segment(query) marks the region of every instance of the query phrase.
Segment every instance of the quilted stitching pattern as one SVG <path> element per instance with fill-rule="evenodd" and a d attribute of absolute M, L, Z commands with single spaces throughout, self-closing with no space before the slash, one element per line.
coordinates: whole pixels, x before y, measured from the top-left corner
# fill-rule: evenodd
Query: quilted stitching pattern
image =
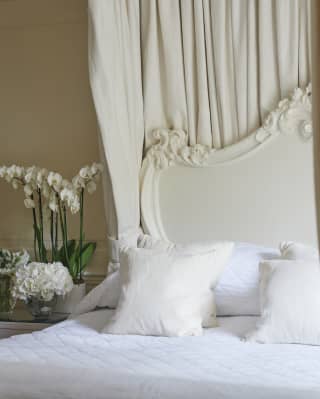
<path fill-rule="evenodd" d="M 40 332 L 13 337 L 0 341 L 0 399 L 22 398 L 84 398 L 88 397 L 117 399 L 146 398 L 222 398 L 320 398 L 320 347 L 293 345 L 263 345 L 243 342 L 240 337 L 248 324 L 248 319 L 252 326 L 255 318 L 243 317 L 225 318 L 222 322 L 224 328 L 207 330 L 204 336 L 176 338 L 108 335 L 99 333 L 105 321 L 105 317 L 91 329 L 89 325 L 97 316 L 97 312 L 81 316 L 78 320 L 70 320 Z M 80 382 L 72 384 L 72 376 L 80 376 Z M 235 334 L 232 326 L 239 324 Z"/>

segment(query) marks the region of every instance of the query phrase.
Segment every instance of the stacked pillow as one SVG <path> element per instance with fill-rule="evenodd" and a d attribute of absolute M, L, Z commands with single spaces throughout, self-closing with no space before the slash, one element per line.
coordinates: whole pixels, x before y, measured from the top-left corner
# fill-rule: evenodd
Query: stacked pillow
<path fill-rule="evenodd" d="M 247 340 L 263 343 L 292 343 L 320 345 L 320 275 L 319 254 L 315 249 L 298 243 L 288 242 L 280 243 L 281 259 L 262 262 L 260 266 L 261 279 L 260 284 L 261 306 L 261 319 L 255 330 L 247 335 Z"/>
<path fill-rule="evenodd" d="M 77 306 L 73 315 L 78 315 L 99 307 L 116 308 L 120 300 L 122 310 L 126 300 L 120 298 L 130 287 L 130 292 L 134 292 L 134 287 L 136 283 L 137 274 L 132 272 L 133 278 L 128 282 L 123 278 L 125 269 L 133 271 L 141 272 L 145 279 L 144 289 L 149 289 L 156 280 L 162 281 L 163 286 L 167 287 L 176 285 L 184 288 L 185 303 L 191 300 L 190 288 L 195 293 L 194 298 L 199 298 L 200 294 L 196 293 L 197 289 L 202 289 L 202 298 L 206 298 L 201 305 L 202 318 L 201 323 L 203 327 L 213 327 L 217 325 L 216 318 L 216 313 L 213 289 L 217 282 L 232 252 L 234 244 L 230 242 L 196 243 L 188 245 L 180 245 L 161 240 L 156 240 L 149 236 L 144 236 L 139 237 L 138 244 L 140 248 L 123 248 L 121 252 L 120 261 L 121 266 L 119 271 L 119 266 L 100 284 L 87 295 Z M 148 262 L 149 276 L 141 266 Z M 127 256 L 129 251 L 136 251 L 136 255 L 131 258 Z M 200 282 L 203 276 L 206 276 L 205 285 L 201 287 Z M 185 264 L 185 269 L 181 269 L 179 273 L 174 271 Z M 158 299 L 153 305 L 157 305 L 161 301 Z M 137 298 L 137 292 L 130 296 Z M 186 277 L 189 269 L 189 281 Z M 149 302 L 151 303 L 151 289 Z M 175 297 L 179 291 L 176 289 Z M 161 271 L 161 276 L 156 273 Z M 140 311 L 143 305 L 140 304 Z M 176 277 L 171 275 L 168 270 Z"/>
<path fill-rule="evenodd" d="M 280 257 L 280 252 L 274 249 L 245 243 L 235 243 L 233 251 L 228 261 L 226 266 L 219 277 L 219 280 L 215 288 L 215 292 L 216 312 L 218 316 L 241 315 L 260 315 L 259 290 L 259 263 L 264 260 L 276 259 Z M 105 307 L 113 309 L 117 307 L 121 291 L 121 285 L 119 267 L 119 263 L 109 264 L 110 273 L 103 282 L 96 287 L 82 300 L 74 311 L 74 315 L 78 315 L 100 307 Z M 164 240 L 156 239 L 148 235 L 140 235 L 137 242 L 138 248 L 151 249 L 161 251 L 176 251 L 177 253 L 192 254 L 196 254 L 212 247 L 216 243 L 195 243 L 186 245 L 176 244 Z M 214 325 L 212 323 L 204 323 L 205 327 Z M 212 300 L 214 306 L 214 297 Z"/>
<path fill-rule="evenodd" d="M 233 253 L 215 289 L 215 295 L 217 311 L 217 316 L 228 316 L 233 315 L 237 316 L 246 315 L 260 315 L 259 284 L 259 264 L 262 260 L 279 259 L 280 253 L 278 250 L 251 244 L 243 243 L 236 243 L 234 249 Z"/>
<path fill-rule="evenodd" d="M 136 248 L 122 248 L 119 264 L 114 264 L 111 272 L 104 281 L 89 293 L 76 308 L 74 314 L 81 314 L 98 307 L 117 308 L 114 317 L 106 327 L 104 332 L 157 335 L 197 335 L 201 333 L 201 327 L 212 327 L 216 325 L 216 315 L 262 315 L 261 320 L 256 330 L 247 335 L 247 340 L 259 342 L 292 342 L 320 344 L 318 318 L 311 316 L 317 314 L 320 304 L 320 296 L 318 288 L 320 283 L 319 254 L 315 249 L 298 243 L 284 242 L 280 243 L 280 251 L 250 244 L 238 243 L 233 246 L 230 242 L 222 242 L 182 245 L 156 239 L 146 235 L 140 235 Z"/>
<path fill-rule="evenodd" d="M 121 293 L 116 312 L 103 331 L 114 334 L 132 334 L 170 336 L 200 335 L 202 331 L 202 326 L 211 327 L 216 325 L 213 289 L 232 251 L 233 244 L 229 242 L 222 242 L 197 248 L 170 248 L 166 250 L 154 249 L 130 248 L 122 250 L 120 254 L 120 263 Z"/>

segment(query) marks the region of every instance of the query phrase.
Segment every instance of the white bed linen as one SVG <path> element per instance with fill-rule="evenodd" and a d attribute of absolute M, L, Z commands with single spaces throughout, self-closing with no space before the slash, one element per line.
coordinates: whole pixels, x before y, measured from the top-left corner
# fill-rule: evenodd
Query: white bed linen
<path fill-rule="evenodd" d="M 300 345 L 266 345 L 245 342 L 240 338 L 255 325 L 257 317 L 233 317 L 219 318 L 221 327 L 207 330 L 203 337 L 188 337 L 174 338 L 108 335 L 99 333 L 112 311 L 103 310 L 82 315 L 74 320 L 69 320 L 40 332 L 13 337 L 0 341 L 0 399 L 89 399 L 154 399 L 196 399 L 236 399 L 305 398 L 311 399 L 320 397 L 320 348 Z"/>

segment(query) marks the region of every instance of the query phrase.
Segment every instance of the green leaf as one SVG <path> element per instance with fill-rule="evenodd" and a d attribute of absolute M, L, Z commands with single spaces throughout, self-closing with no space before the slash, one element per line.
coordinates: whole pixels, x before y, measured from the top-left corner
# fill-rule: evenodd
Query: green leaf
<path fill-rule="evenodd" d="M 81 256 L 82 265 L 81 272 L 87 266 L 91 259 L 96 249 L 96 243 L 94 242 L 89 242 L 85 244 L 82 249 Z"/>
<path fill-rule="evenodd" d="M 77 267 L 78 251 L 77 244 L 76 240 L 72 239 L 68 241 L 66 247 L 67 247 L 68 261 L 65 255 L 65 250 L 64 245 L 61 246 L 58 252 L 58 259 L 64 266 L 68 268 L 69 271 L 72 278 L 76 278 L 77 272 Z"/>
<path fill-rule="evenodd" d="M 59 249 L 58 254 L 58 260 L 65 265 L 68 268 L 69 272 L 73 279 L 76 279 L 78 276 L 78 268 L 79 264 L 80 252 L 79 244 L 74 240 L 68 240 L 67 246 L 68 258 L 69 262 L 66 261 L 64 248 L 63 246 Z M 96 249 L 96 242 L 88 242 L 83 245 L 81 253 L 82 266 L 81 271 L 83 271 L 90 261 Z"/>
<path fill-rule="evenodd" d="M 68 240 L 67 245 L 67 249 L 68 257 L 70 258 L 76 251 L 76 240 L 72 239 L 73 240 Z"/>

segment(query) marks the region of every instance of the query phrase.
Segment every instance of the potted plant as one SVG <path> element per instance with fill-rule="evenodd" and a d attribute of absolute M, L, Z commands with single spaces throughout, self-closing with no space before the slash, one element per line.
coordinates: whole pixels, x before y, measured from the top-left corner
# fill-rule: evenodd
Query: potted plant
<path fill-rule="evenodd" d="M 16 252 L 9 251 L 8 249 L 0 249 L 0 315 L 1 319 L 7 319 L 10 315 L 14 307 L 15 303 L 15 299 L 12 293 L 13 286 L 15 273 L 17 268 L 26 264 L 29 260 L 29 255 L 26 251 Z"/>
<path fill-rule="evenodd" d="M 64 178 L 58 173 L 34 166 L 25 168 L 15 165 L 8 167 L 4 166 L 0 168 L 0 176 L 12 185 L 14 189 L 23 188 L 25 196 L 24 203 L 27 208 L 31 209 L 32 214 L 34 238 L 34 261 L 46 264 L 60 262 L 67 268 L 74 282 L 74 287 L 70 293 L 57 301 L 57 311 L 71 313 L 74 307 L 82 298 L 85 294 L 85 284 L 83 278 L 83 271 L 90 261 L 96 249 L 96 242 L 85 242 L 84 227 L 84 204 L 86 192 L 93 193 L 96 189 L 96 184 L 100 177 L 102 169 L 100 164 L 94 163 L 90 166 L 83 167 L 71 182 Z M 69 239 L 68 226 L 68 212 L 79 215 L 79 239 Z M 45 235 L 50 236 L 49 245 L 45 243 Z"/>

